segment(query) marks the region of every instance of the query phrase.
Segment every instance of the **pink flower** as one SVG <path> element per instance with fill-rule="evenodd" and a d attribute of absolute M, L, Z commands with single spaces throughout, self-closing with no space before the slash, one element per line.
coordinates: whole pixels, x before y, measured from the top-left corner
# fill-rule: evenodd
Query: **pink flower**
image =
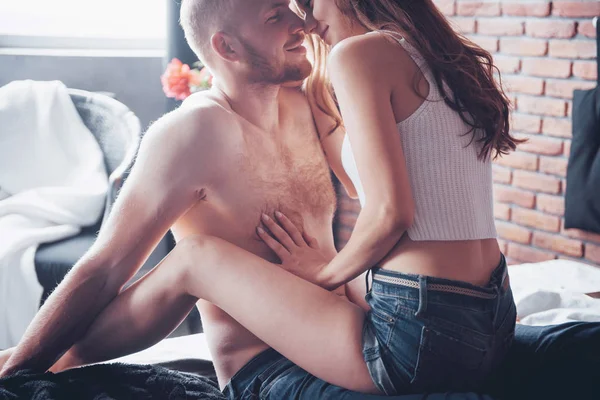
<path fill-rule="evenodd" d="M 164 73 L 161 77 L 161 81 L 164 93 L 169 97 L 179 100 L 183 100 L 189 96 L 195 91 L 209 89 L 212 85 L 212 74 L 198 62 L 200 70 L 196 68 L 191 68 L 176 58 L 174 58 L 168 65 Z"/>
<path fill-rule="evenodd" d="M 173 58 L 171 62 L 168 64 L 167 68 L 161 77 L 161 81 L 163 90 L 167 97 L 174 98 L 178 100 L 183 100 L 191 95 L 190 85 L 198 82 L 197 74 L 193 72 L 187 64 L 183 64 L 179 59 Z"/>

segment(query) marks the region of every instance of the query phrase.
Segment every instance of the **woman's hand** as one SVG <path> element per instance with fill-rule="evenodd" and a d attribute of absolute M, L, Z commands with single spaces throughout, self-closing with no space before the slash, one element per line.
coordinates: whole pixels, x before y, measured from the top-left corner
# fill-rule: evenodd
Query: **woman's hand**
<path fill-rule="evenodd" d="M 260 226 L 257 229 L 258 236 L 264 241 L 267 246 L 273 250 L 280 259 L 282 267 L 293 274 L 313 283 L 319 285 L 322 270 L 327 266 L 331 258 L 326 257 L 320 249 L 316 239 L 310 236 L 305 232 L 301 232 L 285 215 L 278 211 L 275 214 L 276 220 L 263 213 L 262 220 L 265 227 L 271 232 L 272 236 Z"/>

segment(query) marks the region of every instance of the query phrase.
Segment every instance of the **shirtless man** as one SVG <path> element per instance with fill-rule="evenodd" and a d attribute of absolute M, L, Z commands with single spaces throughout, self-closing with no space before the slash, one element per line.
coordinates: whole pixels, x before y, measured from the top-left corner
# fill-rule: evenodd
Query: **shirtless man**
<path fill-rule="evenodd" d="M 145 348 L 166 336 L 187 314 L 199 297 L 198 305 L 221 388 L 248 361 L 269 347 L 256 336 L 275 335 L 272 343 L 286 343 L 300 327 L 310 332 L 297 343 L 297 355 L 306 358 L 306 349 L 335 331 L 340 358 L 325 360 L 314 374 L 344 376 L 344 386 L 363 391 L 373 390 L 360 347 L 346 344 L 360 342 L 360 338 L 347 338 L 336 327 L 345 326 L 344 318 L 364 318 L 364 312 L 353 304 L 263 261 L 278 262 L 278 258 L 256 234 L 264 214 L 276 219 L 275 212 L 280 210 L 297 226 L 306 228 L 320 248 L 323 259 L 331 259 L 335 253 L 332 231 L 332 222 L 336 199 L 327 162 L 321 148 L 309 104 L 300 89 L 284 85 L 307 77 L 311 69 L 303 44 L 305 32 L 304 21 L 291 10 L 289 2 L 272 0 L 187 0 L 182 5 L 181 19 L 189 43 L 215 76 L 213 89 L 193 95 L 177 110 L 156 121 L 144 137 L 135 166 L 95 244 L 48 299 L 3 368 L 1 376 L 25 368 L 46 371 L 69 347 L 70 349 L 52 370 L 115 357 Z M 123 285 L 134 275 L 169 228 L 179 243 L 169 256 L 142 280 L 120 294 Z M 302 312 L 304 307 L 325 312 L 312 316 L 328 322 L 319 324 L 291 315 L 287 324 L 272 322 L 261 316 L 264 302 L 270 302 L 269 313 Z M 157 292 L 155 285 L 180 288 L 195 285 L 184 293 L 173 291 L 175 298 L 153 298 L 150 304 L 144 294 Z M 143 302 L 148 315 L 123 315 L 129 308 L 118 304 Z M 231 268 L 214 270 L 218 249 L 228 254 Z M 294 291 L 303 293 L 302 307 L 287 299 Z M 282 274 L 291 276 L 289 285 L 273 285 Z M 352 359 L 360 359 L 365 370 L 357 371 Z M 168 303 L 177 305 L 165 311 L 159 305 Z M 313 357 L 327 357 L 317 349 Z M 216 300 L 215 287 L 224 301 Z M 330 368 L 331 363 L 349 367 Z M 351 312 L 337 313 L 341 307 Z M 162 322 L 156 330 L 156 319 Z"/>
<path fill-rule="evenodd" d="M 331 228 L 335 196 L 307 101 L 299 91 L 281 85 L 305 78 L 310 68 L 299 45 L 303 37 L 303 22 L 290 11 L 287 3 L 270 0 L 185 0 L 181 17 L 190 41 L 216 76 L 214 90 L 192 95 L 180 109 L 162 118 L 146 134 L 134 169 L 96 243 L 43 306 L 15 351 L 0 353 L 0 377 L 25 368 L 45 371 L 69 348 L 52 370 L 113 358 L 145 348 L 165 337 L 186 315 L 200 296 L 187 294 L 174 298 L 155 298 L 151 294 L 154 287 L 192 288 L 206 299 L 229 299 L 215 304 L 237 312 L 228 314 L 204 299 L 198 302 L 221 388 L 237 373 L 246 369 L 248 361 L 269 347 L 257 337 L 271 336 L 271 343 L 287 342 L 299 328 L 307 331 L 306 340 L 297 340 L 298 357 L 329 357 L 331 348 L 338 347 L 351 357 L 358 356 L 341 330 L 345 322 L 336 318 L 335 308 L 354 307 L 358 319 L 363 311 L 337 296 L 324 296 L 324 291 L 296 278 L 281 286 L 271 284 L 286 272 L 274 267 L 264 269 L 264 260 L 278 262 L 277 258 L 259 239 L 255 231 L 263 213 L 273 216 L 275 210 L 286 212 L 292 221 L 314 235 L 324 258 L 331 258 L 335 252 Z M 270 389 L 271 398 L 325 398 L 364 399 L 369 398 L 325 383 L 292 366 Z M 540 340 L 528 333 L 515 353 L 508 369 L 516 371 L 501 378 L 498 387 L 523 388 L 519 372 L 536 369 L 522 360 L 538 361 L 536 344 L 545 340 L 539 330 Z M 133 276 L 169 227 L 179 241 L 174 251 L 140 282 L 119 294 L 122 286 Z M 323 308 L 322 321 L 313 321 L 314 314 L 301 314 L 302 307 L 288 302 L 291 294 L 301 291 L 307 309 Z M 335 364 L 334 375 L 349 378 L 360 373 L 344 367 L 357 363 L 323 359 L 323 366 Z M 264 307 L 281 314 L 296 310 L 285 325 L 274 323 L 277 319 L 262 316 Z M 220 270 L 213 267 L 219 249 L 227 251 L 229 260 L 240 260 Z M 222 28 L 236 27 L 237 36 L 216 35 L 207 43 L 208 32 L 216 32 L 220 23 Z M 319 338 L 329 337 L 335 332 L 336 342 L 326 343 L 329 351 L 321 352 L 314 348 Z M 251 379 L 239 380 L 236 385 L 228 386 L 230 397 L 237 397 Z M 147 314 L 128 315 L 125 305 L 148 310 Z M 353 383 L 358 391 L 369 386 L 358 379 Z M 360 290 L 348 291 L 354 301 L 358 302 Z M 445 394 L 427 396 L 433 400 L 447 398 Z M 278 372 L 291 366 L 278 363 Z M 598 326 L 587 330 L 598 336 Z M 308 371 L 323 376 L 329 371 Z M 176 305 L 166 310 L 161 303 Z M 467 394 L 453 398 L 475 398 Z M 558 363 L 571 369 L 571 363 Z M 586 347 L 576 353 L 585 355 Z"/>

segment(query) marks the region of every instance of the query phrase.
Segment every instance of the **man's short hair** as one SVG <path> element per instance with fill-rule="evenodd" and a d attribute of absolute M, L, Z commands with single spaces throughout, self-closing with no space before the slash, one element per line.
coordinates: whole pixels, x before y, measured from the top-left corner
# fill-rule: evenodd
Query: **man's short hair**
<path fill-rule="evenodd" d="M 234 0 L 182 0 L 180 12 L 180 23 L 183 28 L 186 39 L 190 47 L 205 65 L 210 53 L 211 46 L 210 39 L 214 33 L 227 28 L 225 22 L 233 8 Z"/>

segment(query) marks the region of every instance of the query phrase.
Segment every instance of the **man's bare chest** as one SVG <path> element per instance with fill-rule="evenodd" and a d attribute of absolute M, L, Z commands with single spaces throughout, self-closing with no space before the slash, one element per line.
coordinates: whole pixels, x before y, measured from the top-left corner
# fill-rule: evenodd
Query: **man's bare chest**
<path fill-rule="evenodd" d="M 203 197 L 174 228 L 181 235 L 193 233 L 205 233 L 221 237 L 254 252 L 263 248 L 254 249 L 254 242 L 258 240 L 255 229 L 260 223 L 262 214 L 272 215 L 277 211 L 282 211 L 298 226 L 325 227 L 330 223 L 335 210 L 336 198 L 332 183 L 330 170 L 315 132 L 310 132 L 311 126 L 294 123 L 297 129 L 285 131 L 279 136 L 268 136 L 245 127 L 240 133 L 227 137 L 228 145 L 222 147 L 213 167 L 215 177 L 202 188 Z"/>
<path fill-rule="evenodd" d="M 278 146 L 266 146 L 262 149 L 255 146 L 248 146 L 236 158 L 235 176 L 230 179 L 237 184 L 229 190 L 239 190 L 239 196 L 246 196 L 253 204 L 248 204 L 255 212 L 258 207 L 261 212 L 272 213 L 277 209 L 292 214 L 308 214 L 317 217 L 322 214 L 330 213 L 335 205 L 335 197 L 329 168 L 319 145 L 317 141 L 306 140 L 293 142 Z"/>

